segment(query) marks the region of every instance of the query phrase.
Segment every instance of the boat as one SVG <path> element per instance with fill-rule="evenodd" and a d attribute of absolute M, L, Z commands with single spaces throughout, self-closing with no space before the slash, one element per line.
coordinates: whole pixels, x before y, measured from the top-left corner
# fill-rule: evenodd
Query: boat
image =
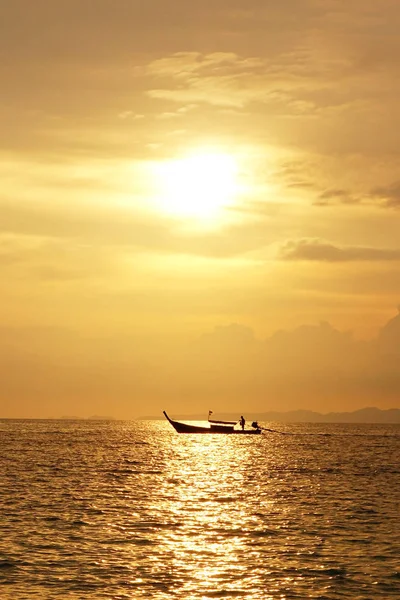
<path fill-rule="evenodd" d="M 233 429 L 237 422 L 224 422 L 215 422 L 209 421 L 209 426 L 207 427 L 200 426 L 183 423 L 179 421 L 172 420 L 164 410 L 163 414 L 172 426 L 178 433 L 195 434 L 233 434 L 248 435 L 261 434 L 262 430 L 259 427 L 251 429 Z"/>

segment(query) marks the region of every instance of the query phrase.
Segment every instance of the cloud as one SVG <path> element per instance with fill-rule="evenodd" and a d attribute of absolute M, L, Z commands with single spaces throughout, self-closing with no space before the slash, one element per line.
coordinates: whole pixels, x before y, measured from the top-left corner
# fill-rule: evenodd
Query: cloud
<path fill-rule="evenodd" d="M 150 410 L 157 413 L 169 402 L 173 411 L 187 412 L 187 402 L 190 397 L 190 411 L 204 411 L 204 397 L 218 410 L 239 411 L 245 406 L 247 411 L 308 409 L 324 411 L 359 408 L 371 403 L 384 408 L 397 406 L 400 389 L 400 314 L 388 321 L 375 338 L 365 342 L 356 341 L 349 331 L 341 331 L 327 322 L 282 329 L 265 338 L 258 338 L 251 327 L 237 322 L 219 326 L 191 341 L 167 339 L 159 333 L 142 337 L 125 328 L 112 334 L 103 328 L 99 328 L 89 334 L 60 327 L 1 328 L 0 345 L 2 388 L 0 395 L 4 416 L 58 416 L 65 414 L 85 415 L 100 412 L 94 408 L 101 406 L 104 412 L 125 419 Z"/>
<path fill-rule="evenodd" d="M 69 239 L 29 234 L 0 233 L 0 265 L 9 282 L 58 282 L 79 282 L 104 278 L 110 275 L 116 266 L 116 256 L 103 248 L 84 243 L 72 243 Z"/>
<path fill-rule="evenodd" d="M 389 249 L 362 247 L 340 247 L 324 241 L 316 239 L 302 239 L 300 240 L 288 241 L 281 247 L 280 256 L 283 260 L 297 261 L 296 260 L 306 261 L 329 262 L 347 262 L 366 261 L 371 262 L 380 261 L 384 262 L 389 261 L 400 261 L 400 249 Z"/>
<path fill-rule="evenodd" d="M 342 189 L 328 189 L 321 193 L 316 201 L 314 201 L 314 205 L 319 206 L 324 206 L 334 204 L 340 204 L 349 205 L 356 204 L 360 203 L 360 199 L 356 197 L 350 193 L 346 190 Z"/>
<path fill-rule="evenodd" d="M 381 186 L 374 188 L 371 192 L 371 197 L 378 200 L 381 203 L 388 208 L 400 208 L 400 181 L 397 181 L 392 184 L 387 186 Z"/>
<path fill-rule="evenodd" d="M 131 253 L 150 252 L 168 255 L 182 255 L 224 259 L 240 256 L 248 252 L 268 246 L 272 241 L 274 233 L 272 224 L 267 225 L 261 220 L 256 222 L 244 220 L 240 223 L 213 230 L 203 231 L 188 231 L 183 222 L 157 214 L 145 215 L 128 206 L 119 208 L 107 204 L 74 206 L 73 210 L 64 203 L 50 206 L 44 203 L 15 202 L 0 200 L 2 219 L 0 223 L 0 233 L 4 232 L 2 261 L 19 261 L 33 258 L 28 245 L 33 244 L 36 253 L 45 249 L 41 242 L 37 246 L 37 239 L 51 240 L 45 244 L 60 242 L 58 248 L 70 246 L 75 253 L 85 252 L 84 248 L 97 248 L 97 252 L 124 252 Z M 12 236 L 22 236 L 28 246 L 27 252 L 23 247 L 11 249 L 6 247 Z"/>
<path fill-rule="evenodd" d="M 246 6 L 236 0 L 209 0 L 195 5 L 179 0 L 149 0 L 145 3 L 98 0 L 95 9 L 76 0 L 61 0 L 50 5 L 46 0 L 16 0 L 5 5 L 0 26 L 0 52 L 6 59 L 2 68 L 1 146 L 4 150 L 69 156 L 83 153 L 102 156 L 130 155 L 146 151 L 148 144 L 165 143 L 170 133 L 171 119 L 159 117 L 177 114 L 177 109 L 196 104 L 197 110 L 180 114 L 179 131 L 186 131 L 183 143 L 205 134 L 205 123 L 212 123 L 212 134 L 234 137 L 257 137 L 260 142 L 326 153 L 345 152 L 372 154 L 384 151 L 398 153 L 397 127 L 400 117 L 397 99 L 400 91 L 397 77 L 399 41 L 390 31 L 399 23 L 399 12 L 392 0 L 382 0 L 377 7 L 356 1 L 348 4 L 310 0 L 286 0 L 278 5 L 252 0 Z M 144 115 L 143 119 L 120 118 L 129 114 Z"/>
<path fill-rule="evenodd" d="M 307 408 L 311 409 L 342 410 L 354 406 L 361 407 L 370 402 L 386 408 L 396 405 L 400 388 L 400 315 L 386 325 L 377 337 L 367 342 L 361 342 L 354 339 L 350 332 L 342 332 L 325 322 L 315 325 L 303 325 L 292 330 L 280 330 L 264 340 L 257 339 L 251 329 L 243 325 L 233 324 L 217 328 L 186 350 L 184 360 L 175 365 L 175 369 L 184 369 L 184 374 L 181 378 L 182 391 L 190 394 L 194 406 L 201 408 L 201 400 L 205 395 L 221 410 L 240 410 L 245 400 L 248 410 Z"/>
<path fill-rule="evenodd" d="M 392 209 L 396 209 L 400 207 L 400 182 L 396 180 L 393 184 L 377 186 L 364 193 L 356 193 L 343 189 L 328 189 L 318 195 L 317 199 L 313 204 L 317 206 L 348 205 L 368 205 Z"/>
<path fill-rule="evenodd" d="M 147 92 L 150 97 L 181 103 L 203 103 L 217 106 L 242 108 L 252 102 L 267 103 L 276 114 L 309 115 L 317 109 L 318 103 L 312 97 L 311 91 L 318 88 L 318 83 L 329 89 L 341 74 L 344 67 L 343 62 L 327 61 L 316 65 L 315 58 L 310 53 L 297 49 L 296 53 L 287 52 L 273 59 L 259 56 L 247 57 L 234 53 L 225 53 L 221 52 L 206 54 L 180 52 L 164 58 L 155 60 L 136 72 L 138 76 L 147 76 L 161 83 L 162 87 L 153 87 Z M 349 101 L 340 99 L 339 104 Z M 306 98 L 305 90 L 310 90 Z M 318 105 L 323 107 L 323 102 Z"/>
<path fill-rule="evenodd" d="M 245 58 L 232 53 L 212 53 L 204 56 L 199 53 L 185 53 L 181 52 L 149 63 L 143 70 L 139 70 L 137 74 L 143 74 L 164 82 L 164 88 L 151 89 L 147 92 L 150 97 L 170 100 L 181 103 L 195 103 L 202 102 L 213 105 L 225 107 L 241 107 L 246 103 L 259 97 L 261 91 L 257 89 L 257 75 L 262 75 L 265 70 L 264 62 L 259 58 Z"/>

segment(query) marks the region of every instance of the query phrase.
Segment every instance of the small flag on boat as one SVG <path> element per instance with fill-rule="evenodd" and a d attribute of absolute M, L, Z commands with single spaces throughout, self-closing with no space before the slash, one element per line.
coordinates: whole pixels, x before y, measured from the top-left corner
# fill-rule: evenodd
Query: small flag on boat
<path fill-rule="evenodd" d="M 210 417 L 213 413 L 213 411 L 209 410 L 208 416 Z"/>

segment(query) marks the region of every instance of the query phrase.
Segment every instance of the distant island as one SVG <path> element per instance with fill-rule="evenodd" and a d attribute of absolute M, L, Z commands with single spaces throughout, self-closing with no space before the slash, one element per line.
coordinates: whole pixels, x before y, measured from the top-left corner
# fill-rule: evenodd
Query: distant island
<path fill-rule="evenodd" d="M 298 422 L 329 423 L 380 423 L 384 424 L 395 423 L 400 423 L 400 409 L 394 408 L 395 409 L 382 410 L 375 407 L 368 407 L 351 412 L 330 412 L 325 414 L 308 410 L 297 410 L 285 412 L 272 411 L 264 412 L 253 412 L 249 414 L 248 419 L 253 419 L 261 421 L 293 423 Z M 204 420 L 208 417 L 204 414 L 174 414 L 174 417 L 183 420 Z M 222 412 L 217 415 L 223 419 L 232 420 L 238 419 L 238 413 L 224 413 Z M 164 419 L 163 415 L 140 417 L 140 420 L 155 420 Z"/>
<path fill-rule="evenodd" d="M 62 416 L 58 418 L 61 420 L 115 420 L 115 418 L 111 416 L 103 416 L 95 415 L 87 417 L 74 416 L 70 416 L 66 415 L 68 416 Z"/>

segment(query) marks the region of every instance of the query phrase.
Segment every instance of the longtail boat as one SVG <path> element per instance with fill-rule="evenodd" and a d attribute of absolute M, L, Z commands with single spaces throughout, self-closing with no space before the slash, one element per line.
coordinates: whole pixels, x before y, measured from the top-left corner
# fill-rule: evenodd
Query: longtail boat
<path fill-rule="evenodd" d="M 232 434 L 249 435 L 260 434 L 263 432 L 259 427 L 251 429 L 234 429 L 235 422 L 215 422 L 209 421 L 209 426 L 205 427 L 183 423 L 178 421 L 172 420 L 164 410 L 163 414 L 172 426 L 178 433 L 195 434 Z"/>

